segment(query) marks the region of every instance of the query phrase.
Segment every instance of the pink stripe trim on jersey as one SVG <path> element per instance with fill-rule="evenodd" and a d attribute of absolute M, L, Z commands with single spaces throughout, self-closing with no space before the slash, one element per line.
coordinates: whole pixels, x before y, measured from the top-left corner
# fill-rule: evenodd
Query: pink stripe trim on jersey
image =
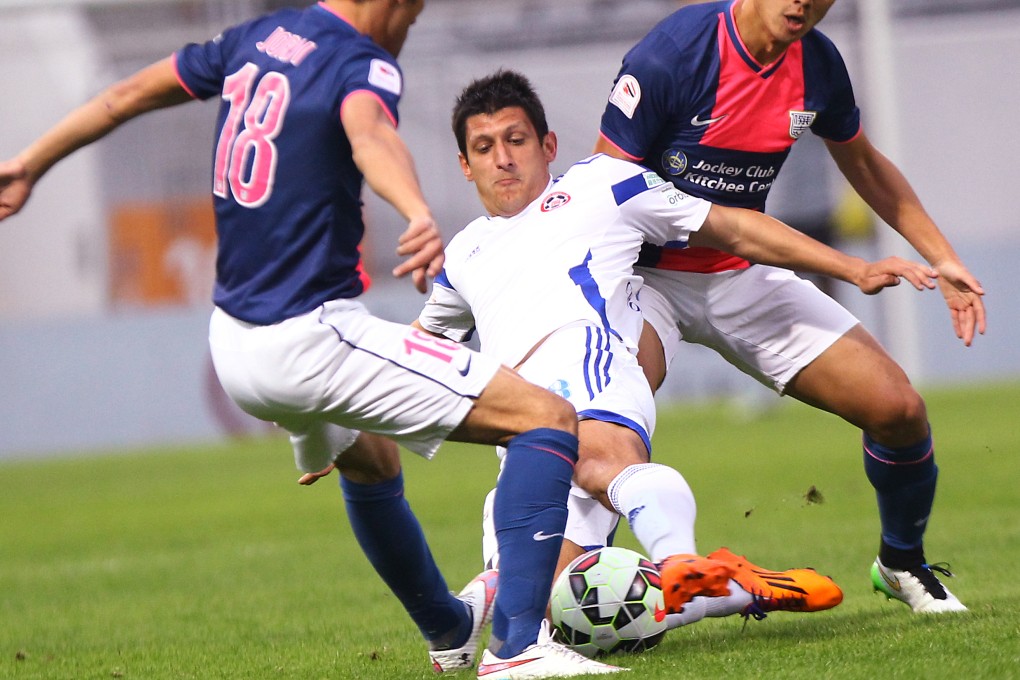
<path fill-rule="evenodd" d="M 343 109 L 346 104 L 351 97 L 361 93 L 367 94 L 377 100 L 380 105 L 395 128 L 399 126 L 396 118 L 384 100 L 377 94 L 370 90 L 362 89 L 353 91 L 346 96 L 340 106 L 340 112 L 341 118 Z"/>
<path fill-rule="evenodd" d="M 370 288 L 372 284 L 372 279 L 364 267 L 364 261 L 361 256 L 362 252 L 362 247 L 360 243 L 357 248 L 359 255 L 359 260 L 356 269 L 359 279 L 363 287 L 363 292 L 367 292 Z"/>
<path fill-rule="evenodd" d="M 863 125 L 859 124 L 858 130 L 852 137 L 848 139 L 843 141 L 839 141 L 828 139 L 825 140 L 836 144 L 846 144 L 851 142 L 859 138 L 863 133 Z"/>
<path fill-rule="evenodd" d="M 631 154 L 625 150 L 615 143 L 604 134 L 600 130 L 600 138 L 602 139 L 615 149 L 628 158 L 634 161 L 639 161 L 643 160 L 643 157 L 639 157 Z"/>
<path fill-rule="evenodd" d="M 185 83 L 181 77 L 178 65 L 178 56 L 176 52 L 171 55 L 171 61 L 175 76 L 178 82 L 185 91 L 194 99 L 199 99 L 196 95 Z"/>

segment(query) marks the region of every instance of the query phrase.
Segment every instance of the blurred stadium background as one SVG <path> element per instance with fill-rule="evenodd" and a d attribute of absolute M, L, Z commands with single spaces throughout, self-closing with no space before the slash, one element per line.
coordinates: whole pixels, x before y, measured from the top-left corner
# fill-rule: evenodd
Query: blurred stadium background
<path fill-rule="evenodd" d="M 265 429 L 230 406 L 211 373 L 205 340 L 215 245 L 208 188 L 215 101 L 150 114 L 62 163 L 47 176 L 22 214 L 0 226 L 0 459 L 125 447 L 210 441 Z M 849 64 L 869 135 L 899 164 L 966 262 L 988 289 L 989 334 L 965 349 L 955 337 L 939 294 L 897 290 L 867 299 L 846 286 L 835 294 L 868 325 L 922 386 L 1020 379 L 1020 307 L 1013 298 L 1011 271 L 1020 257 L 1020 232 L 1015 201 L 1020 139 L 1015 130 L 1020 99 L 1012 64 L 1020 46 L 1020 0 L 839 0 L 820 28 L 837 42 Z M 671 0 L 430 0 L 401 57 L 408 87 L 401 108 L 401 129 L 415 156 L 427 195 L 447 236 L 478 214 L 480 205 L 460 174 L 448 119 L 454 96 L 468 80 L 503 66 L 522 70 L 535 81 L 561 145 L 556 171 L 589 153 L 596 137 L 599 117 L 624 51 L 680 2 Z M 114 81 L 190 42 L 204 41 L 229 24 L 277 7 L 309 4 L 292 0 L 0 0 L 0 61 L 5 67 L 0 107 L 0 158 L 9 158 L 73 107 Z M 809 201 L 823 205 L 837 220 L 840 246 L 867 257 L 900 249 L 853 199 L 826 157 L 811 167 L 824 179 L 803 186 L 792 172 L 769 206 L 779 213 Z M 380 316 L 409 322 L 423 301 L 408 282 L 390 280 L 396 237 L 405 226 L 389 207 L 368 194 L 366 256 L 375 284 L 365 300 Z M 742 397 L 751 382 L 711 353 L 686 346 L 659 398 L 671 400 Z M 812 154 L 812 145 L 801 142 L 794 154 Z"/>

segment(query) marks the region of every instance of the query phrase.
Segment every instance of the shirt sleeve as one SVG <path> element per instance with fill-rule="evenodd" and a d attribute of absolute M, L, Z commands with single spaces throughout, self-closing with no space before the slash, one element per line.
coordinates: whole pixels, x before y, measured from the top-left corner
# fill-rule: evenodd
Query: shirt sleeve
<path fill-rule="evenodd" d="M 691 233 L 699 230 L 707 218 L 712 205 L 709 201 L 686 194 L 653 172 L 637 168 L 639 172 L 613 185 L 613 193 L 620 211 L 622 220 L 640 230 L 647 242 L 660 245 L 668 244 L 674 247 L 685 247 Z"/>
<path fill-rule="evenodd" d="M 440 335 L 457 342 L 465 342 L 470 340 L 475 328 L 475 321 L 469 305 L 450 283 L 445 270 L 435 279 L 431 294 L 417 320 L 426 331 Z"/>
<path fill-rule="evenodd" d="M 193 43 L 186 45 L 175 53 L 175 63 L 178 77 L 187 91 L 198 99 L 205 100 L 222 93 L 223 82 L 225 75 L 223 44 L 230 39 L 230 31 L 226 31 L 212 40 L 201 44 Z"/>
<path fill-rule="evenodd" d="M 805 48 L 811 50 L 811 58 L 805 58 L 805 80 L 811 89 L 817 88 L 824 93 L 824 103 L 820 108 L 817 120 L 812 124 L 811 129 L 814 134 L 836 142 L 846 142 L 855 137 L 861 130 L 860 111 L 856 104 L 852 83 L 844 61 L 834 44 L 824 36 L 816 33 L 810 42 L 805 44 Z"/>
<path fill-rule="evenodd" d="M 659 132 L 668 124 L 671 109 L 675 108 L 675 100 L 681 89 L 675 82 L 677 65 L 676 46 L 659 32 L 649 35 L 626 54 L 602 117 L 600 131 L 605 138 L 635 160 L 643 160 Z"/>
<path fill-rule="evenodd" d="M 380 50 L 376 51 L 366 47 L 358 51 L 345 61 L 340 77 L 342 83 L 341 102 L 355 92 L 366 91 L 372 94 L 381 102 L 395 125 L 398 121 L 398 106 L 403 90 L 403 75 L 396 61 Z"/>

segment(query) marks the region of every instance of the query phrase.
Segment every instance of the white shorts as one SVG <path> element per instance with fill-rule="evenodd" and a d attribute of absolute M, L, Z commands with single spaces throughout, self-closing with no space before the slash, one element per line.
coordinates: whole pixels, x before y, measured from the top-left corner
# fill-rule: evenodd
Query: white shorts
<path fill-rule="evenodd" d="M 644 281 L 639 298 L 643 316 L 655 329 L 663 345 L 667 368 L 675 355 L 681 341 L 704 345 L 716 351 L 733 365 L 781 394 L 796 375 L 860 321 L 852 314 L 809 282 L 788 270 L 764 265 L 754 265 L 746 269 L 708 274 L 637 268 Z"/>
<path fill-rule="evenodd" d="M 654 398 L 633 351 L 621 342 L 609 337 L 602 329 L 584 324 L 565 326 L 549 336 L 518 370 L 519 374 L 529 381 L 563 397 L 571 403 L 578 413 L 579 420 L 592 419 L 619 424 L 630 428 L 641 437 L 649 451 L 656 418 Z M 587 549 L 604 546 L 619 522 L 619 515 L 603 506 L 573 482 L 568 501 L 568 521 L 564 534 L 565 538 Z M 486 564 L 498 561 L 494 531 L 487 509 L 483 514 L 483 556 Z"/>
<path fill-rule="evenodd" d="M 240 321 L 217 308 L 211 316 L 209 341 L 215 369 L 226 392 L 243 410 L 262 420 L 273 421 L 290 432 L 298 468 L 309 473 L 323 469 L 352 444 L 361 430 L 386 436 L 429 459 L 453 429 L 459 425 L 500 367 L 498 362 L 451 341 L 435 337 L 406 325 L 388 322 L 372 316 L 361 303 L 350 299 L 329 302 L 310 312 L 266 327 Z"/>

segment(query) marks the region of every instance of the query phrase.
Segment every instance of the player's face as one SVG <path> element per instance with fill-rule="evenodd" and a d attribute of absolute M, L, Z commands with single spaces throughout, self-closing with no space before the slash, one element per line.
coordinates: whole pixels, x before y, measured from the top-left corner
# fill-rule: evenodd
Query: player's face
<path fill-rule="evenodd" d="M 549 165 L 556 157 L 556 137 L 551 132 L 541 140 L 524 110 L 519 107 L 507 107 L 491 115 L 483 114 L 469 117 L 466 122 L 466 153 L 459 156 L 463 173 L 468 180 L 474 182 L 481 202 L 490 215 L 509 217 L 517 214 L 544 192 L 549 180 Z"/>
<path fill-rule="evenodd" d="M 836 0 L 753 0 L 757 15 L 765 30 L 777 41 L 788 44 L 800 39 L 823 19 Z"/>

